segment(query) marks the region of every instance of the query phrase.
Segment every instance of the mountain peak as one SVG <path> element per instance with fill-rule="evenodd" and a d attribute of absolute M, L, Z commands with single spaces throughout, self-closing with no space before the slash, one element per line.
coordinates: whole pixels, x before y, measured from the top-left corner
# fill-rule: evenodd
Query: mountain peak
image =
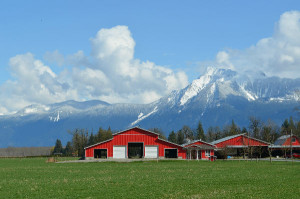
<path fill-rule="evenodd" d="M 208 67 L 205 73 L 197 79 L 195 80 L 187 87 L 186 88 L 184 93 L 180 100 L 180 106 L 184 105 L 187 101 L 197 95 L 201 91 L 209 85 L 215 82 L 222 82 L 227 81 L 231 79 L 238 74 L 234 71 L 229 69 L 216 68 L 212 67 Z"/>

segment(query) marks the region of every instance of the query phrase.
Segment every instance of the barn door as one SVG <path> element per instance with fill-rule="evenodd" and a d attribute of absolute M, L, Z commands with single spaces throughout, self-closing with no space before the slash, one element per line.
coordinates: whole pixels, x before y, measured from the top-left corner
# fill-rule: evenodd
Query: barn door
<path fill-rule="evenodd" d="M 126 147 L 124 146 L 113 146 L 113 158 L 122 159 L 126 158 Z"/>

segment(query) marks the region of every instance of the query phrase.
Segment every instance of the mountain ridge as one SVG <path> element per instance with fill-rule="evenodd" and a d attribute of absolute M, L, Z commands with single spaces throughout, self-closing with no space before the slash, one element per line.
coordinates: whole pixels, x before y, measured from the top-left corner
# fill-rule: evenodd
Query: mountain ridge
<path fill-rule="evenodd" d="M 245 74 L 240 74 L 235 71 L 228 69 L 224 69 L 208 68 L 205 74 L 196 79 L 186 87 L 180 90 L 172 91 L 169 95 L 165 96 L 154 102 L 147 104 L 112 104 L 98 100 L 79 102 L 72 100 L 46 105 L 31 105 L 24 108 L 13 114 L 9 115 L 0 116 L 0 147 L 13 146 L 51 146 L 58 137 L 64 142 L 71 138 L 67 131 L 77 128 L 92 129 L 96 130 L 101 126 L 105 128 L 111 127 L 115 130 L 119 130 L 138 125 L 144 128 L 149 128 L 158 127 L 168 133 L 172 130 L 178 130 L 184 125 L 188 125 L 192 128 L 196 127 L 198 121 L 202 121 L 204 128 L 211 126 L 222 126 L 230 122 L 233 118 L 239 126 L 246 126 L 250 116 L 256 116 L 263 120 L 270 119 L 274 120 L 278 124 L 288 117 L 291 116 L 297 117 L 297 113 L 293 109 L 299 105 L 299 100 L 300 78 L 296 79 L 292 79 L 273 77 L 268 77 L 260 71 L 249 75 Z M 25 133 L 25 137 L 19 138 Z"/>

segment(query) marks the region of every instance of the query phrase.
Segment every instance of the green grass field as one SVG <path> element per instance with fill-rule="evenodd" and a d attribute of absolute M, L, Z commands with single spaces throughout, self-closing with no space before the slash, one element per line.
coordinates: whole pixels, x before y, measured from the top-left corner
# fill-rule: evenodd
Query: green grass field
<path fill-rule="evenodd" d="M 221 161 L 212 162 L 204 161 L 173 161 L 118 163 L 111 162 L 99 163 L 70 163 L 64 164 L 50 163 L 46 163 L 46 158 L 12 158 L 10 159 L 0 159 L 0 198 L 300 198 L 300 163 L 282 162 L 271 162 Z"/>

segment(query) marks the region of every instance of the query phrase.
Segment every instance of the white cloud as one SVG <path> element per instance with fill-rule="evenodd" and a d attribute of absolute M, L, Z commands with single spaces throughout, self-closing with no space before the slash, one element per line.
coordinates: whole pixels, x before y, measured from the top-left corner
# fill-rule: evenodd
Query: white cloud
<path fill-rule="evenodd" d="M 135 43 L 127 26 L 117 26 L 110 29 L 102 29 L 97 33 L 95 37 L 90 39 L 92 48 L 92 52 L 90 56 L 86 56 L 83 51 L 79 51 L 71 55 L 65 57 L 57 50 L 53 52 L 47 52 L 43 58 L 53 64 L 53 62 L 62 67 L 62 71 L 56 74 L 50 67 L 45 65 L 43 61 L 35 59 L 33 54 L 29 53 L 21 55 L 17 55 L 10 59 L 10 71 L 15 80 L 9 80 L 0 86 L 0 114 L 12 112 L 34 103 L 43 104 L 58 102 L 71 99 L 78 100 L 100 99 L 112 103 L 126 102 L 127 103 L 149 103 L 160 98 L 175 89 L 180 89 L 184 87 L 189 83 L 185 72 L 175 72 L 169 68 L 159 66 L 152 62 L 148 61 L 144 62 L 138 59 L 134 58 L 134 51 Z"/>
<path fill-rule="evenodd" d="M 281 77 L 296 78 L 300 77 L 300 11 L 290 11 L 282 14 L 275 28 L 274 33 L 271 37 L 261 39 L 254 45 L 244 50 L 227 49 L 218 53 L 214 62 L 201 63 L 207 65 L 213 65 L 217 67 L 221 67 L 233 69 L 240 71 L 259 70 L 263 71 L 268 75 L 280 76 Z"/>

